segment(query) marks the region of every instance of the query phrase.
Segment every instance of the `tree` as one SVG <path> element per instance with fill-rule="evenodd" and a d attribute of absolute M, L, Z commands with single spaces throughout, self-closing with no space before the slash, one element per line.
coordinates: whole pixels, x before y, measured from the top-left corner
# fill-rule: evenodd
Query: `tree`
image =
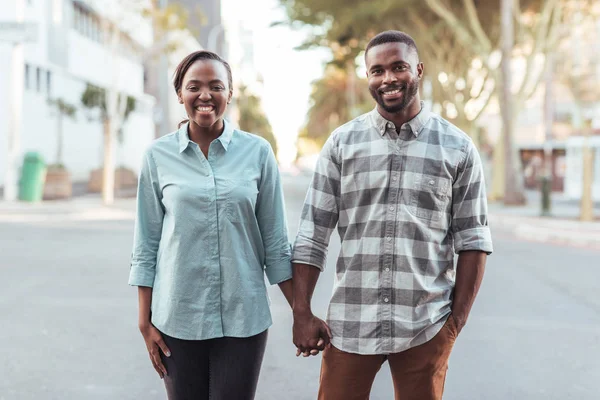
<path fill-rule="evenodd" d="M 353 72 L 333 65 L 327 67 L 323 78 L 313 82 L 313 88 L 310 98 L 311 105 L 307 114 L 307 121 L 305 127 L 303 137 L 312 140 L 322 146 L 330 134 L 337 126 L 350 120 L 356 115 L 369 111 L 374 107 L 373 102 L 368 90 L 366 79 L 355 78 L 353 86 L 349 84 L 353 82 L 348 79 L 348 74 Z M 354 99 L 354 106 L 350 105 L 350 99 Z M 349 90 L 354 94 L 349 96 Z"/>
<path fill-rule="evenodd" d="M 108 17 L 101 17 L 101 31 L 112 62 L 109 67 L 112 74 L 111 83 L 105 88 L 96 88 L 89 85 L 82 96 L 82 101 L 89 108 L 100 108 L 104 131 L 104 150 L 102 196 L 104 204 L 112 204 L 114 200 L 114 185 L 115 165 L 114 144 L 117 134 L 121 129 L 131 106 L 135 107 L 135 103 L 119 90 L 119 82 L 121 82 L 121 70 L 117 61 L 122 53 L 125 41 L 132 41 L 127 32 L 133 32 L 144 23 L 150 23 L 153 28 L 164 34 L 158 36 L 162 39 L 145 50 L 143 55 L 140 55 L 140 62 L 165 52 L 171 52 L 176 44 L 167 33 L 175 29 L 183 29 L 186 23 L 187 15 L 181 6 L 159 7 L 158 0 L 131 0 L 112 10 L 119 13 Z M 91 4 L 99 8 L 103 5 L 101 1 L 94 0 Z"/>
<path fill-rule="evenodd" d="M 70 118 L 74 118 L 76 114 L 76 107 L 68 103 L 59 97 L 58 99 L 54 99 L 48 100 L 49 105 L 53 106 L 55 110 L 56 114 L 57 121 L 56 134 L 57 146 L 55 160 L 54 165 L 58 168 L 64 168 L 63 159 L 63 118 L 66 117 Z"/>
<path fill-rule="evenodd" d="M 337 55 L 352 59 L 358 55 L 371 36 L 384 29 L 397 29 L 405 31 L 413 36 L 421 48 L 420 54 L 426 65 L 426 70 L 433 87 L 434 102 L 441 103 L 444 115 L 469 133 L 476 131 L 471 127 L 490 101 L 492 94 L 501 88 L 499 66 L 502 60 L 500 18 L 500 3 L 480 0 L 376 0 L 369 2 L 354 0 L 279 0 L 286 8 L 290 23 L 315 26 L 314 33 L 303 47 L 324 46 L 331 48 L 334 55 L 333 62 L 339 62 Z M 514 100 L 510 106 L 515 110 L 519 110 L 526 100 L 530 98 L 537 88 L 542 75 L 544 55 L 556 45 L 562 14 L 557 0 L 515 0 L 513 19 L 515 23 L 515 40 L 513 50 L 509 58 L 518 58 L 523 65 L 521 77 L 515 83 Z M 504 196 L 504 171 L 500 163 L 494 169 L 495 178 L 492 193 L 499 198 Z M 497 146 L 497 153 L 501 154 L 502 146 Z M 510 163 L 517 157 L 511 157 L 505 162 Z M 495 159 L 503 162 L 501 156 Z"/>
<path fill-rule="evenodd" d="M 590 127 L 585 124 L 583 118 L 583 110 L 588 106 L 592 106 L 600 100 L 600 77 L 598 73 L 600 66 L 600 55 L 593 51 L 584 51 L 583 49 L 588 46 L 593 47 L 597 40 L 597 25 L 600 20 L 600 4 L 596 4 L 591 0 L 573 0 L 565 5 L 565 12 L 573 23 L 574 28 L 571 36 L 564 39 L 558 52 L 561 61 L 557 72 L 560 82 L 569 88 L 575 105 L 576 114 L 573 119 L 573 128 L 576 134 L 583 134 L 584 138 L 583 153 L 583 178 L 580 215 L 581 221 L 593 221 L 593 198 L 592 194 L 594 155 L 589 146 Z"/>
<path fill-rule="evenodd" d="M 247 87 L 241 86 L 238 91 L 237 102 L 239 113 L 239 125 L 242 130 L 261 136 L 269 142 L 276 156 L 277 154 L 277 143 L 270 124 L 262 108 L 261 101 L 259 97 L 251 93 L 249 93 Z"/>

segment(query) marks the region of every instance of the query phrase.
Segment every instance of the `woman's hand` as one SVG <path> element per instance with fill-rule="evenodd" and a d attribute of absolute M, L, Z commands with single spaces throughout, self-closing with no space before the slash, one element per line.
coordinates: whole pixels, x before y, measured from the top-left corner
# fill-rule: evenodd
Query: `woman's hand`
<path fill-rule="evenodd" d="M 168 357 L 171 355 L 170 351 L 166 345 L 159 330 L 149 322 L 148 323 L 140 324 L 139 329 L 143 336 L 149 355 L 151 361 L 154 368 L 162 380 L 166 374 L 167 376 L 167 371 L 161 360 L 160 351 Z"/>

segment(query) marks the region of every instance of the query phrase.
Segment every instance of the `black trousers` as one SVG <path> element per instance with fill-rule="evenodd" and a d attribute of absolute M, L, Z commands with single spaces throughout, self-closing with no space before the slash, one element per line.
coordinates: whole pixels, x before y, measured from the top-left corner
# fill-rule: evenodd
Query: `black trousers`
<path fill-rule="evenodd" d="M 254 400 L 256 389 L 267 340 L 267 330 L 257 335 L 246 338 L 236 338 L 228 337 L 205 340 L 184 340 L 173 338 L 163 334 L 163 338 L 171 353 L 170 357 L 162 356 L 163 363 L 167 370 L 167 374 L 164 378 L 167 394 L 169 400 Z"/>

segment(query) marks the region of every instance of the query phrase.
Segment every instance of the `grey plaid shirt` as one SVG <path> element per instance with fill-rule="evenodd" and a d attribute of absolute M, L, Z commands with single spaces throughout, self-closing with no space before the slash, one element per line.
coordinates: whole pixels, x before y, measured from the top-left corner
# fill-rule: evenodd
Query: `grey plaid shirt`
<path fill-rule="evenodd" d="M 492 253 L 491 235 L 488 226 L 485 186 L 480 158 L 470 138 L 460 130 L 436 114 L 431 113 L 422 106 L 422 111 L 412 120 L 402 126 L 398 135 L 394 124 L 384 119 L 376 109 L 353 120 L 334 131 L 323 148 L 306 198 L 292 260 L 324 269 L 330 236 L 337 225 L 342 244 L 336 267 L 336 277 L 327 319 L 333 335 L 332 344 L 343 351 L 361 354 L 387 354 L 399 352 L 426 342 L 437 334 L 449 316 L 455 275 L 454 254 L 468 249 Z"/>

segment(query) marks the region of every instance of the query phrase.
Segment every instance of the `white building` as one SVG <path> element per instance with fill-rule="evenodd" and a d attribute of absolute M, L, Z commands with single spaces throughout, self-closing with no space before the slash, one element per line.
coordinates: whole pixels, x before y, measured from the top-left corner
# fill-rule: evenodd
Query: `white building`
<path fill-rule="evenodd" d="M 123 141 L 117 144 L 116 165 L 138 170 L 144 149 L 154 137 L 153 110 L 154 98 L 144 93 L 144 69 L 142 60 L 144 53 L 152 38 L 151 27 L 139 18 L 128 21 L 115 3 L 109 7 L 103 1 L 104 9 L 110 9 L 119 17 L 109 17 L 100 13 L 93 5 L 99 2 L 77 0 L 0 0 L 0 19 L 4 21 L 16 19 L 19 4 L 24 6 L 25 21 L 37 23 L 37 41 L 24 44 L 24 71 L 25 79 L 22 112 L 20 147 L 21 155 L 28 151 L 40 152 L 48 164 L 54 163 L 57 146 L 56 116 L 53 107 L 47 102 L 51 99 L 61 99 L 77 108 L 75 119 L 64 118 L 63 141 L 63 163 L 71 173 L 73 181 L 87 181 L 91 170 L 101 167 L 103 158 L 103 125 L 97 118 L 98 113 L 93 113 L 82 106 L 81 97 L 88 83 L 104 89 L 115 83 L 117 89 L 136 99 L 136 107 L 123 126 Z M 6 168 L 10 106 L 10 63 L 5 61 L 0 64 L 0 186 L 3 185 Z M 101 25 L 106 19 L 116 26 L 127 26 L 129 31 L 121 30 L 117 55 L 113 58 L 107 38 L 102 34 Z M 11 60 L 11 44 L 0 42 L 0 60 Z"/>

